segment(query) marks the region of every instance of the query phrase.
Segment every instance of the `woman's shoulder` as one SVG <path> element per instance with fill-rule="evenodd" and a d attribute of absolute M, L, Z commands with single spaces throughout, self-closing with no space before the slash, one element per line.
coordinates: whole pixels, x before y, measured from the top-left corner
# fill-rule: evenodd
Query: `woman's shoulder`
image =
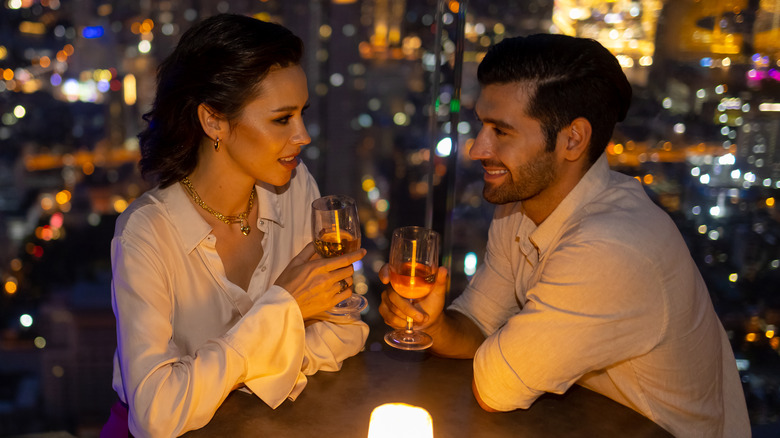
<path fill-rule="evenodd" d="M 133 201 L 119 216 L 116 221 L 114 237 L 119 237 L 128 234 L 138 233 L 140 231 L 149 231 L 157 229 L 159 223 L 164 220 L 166 213 L 161 193 L 167 189 L 156 187 L 149 190 Z"/>

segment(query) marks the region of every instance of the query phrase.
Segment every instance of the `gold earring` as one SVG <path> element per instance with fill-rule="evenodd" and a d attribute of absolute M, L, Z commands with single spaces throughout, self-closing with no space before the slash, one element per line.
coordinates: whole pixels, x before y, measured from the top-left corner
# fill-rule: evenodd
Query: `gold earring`
<path fill-rule="evenodd" d="M 219 137 L 216 137 L 216 139 L 214 143 L 214 150 L 217 151 L 219 150 L 220 145 L 220 141 Z"/>

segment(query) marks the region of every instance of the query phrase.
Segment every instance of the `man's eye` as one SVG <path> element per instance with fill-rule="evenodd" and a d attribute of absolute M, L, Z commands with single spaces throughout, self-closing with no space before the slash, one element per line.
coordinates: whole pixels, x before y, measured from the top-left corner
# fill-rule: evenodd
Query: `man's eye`
<path fill-rule="evenodd" d="M 494 133 L 498 136 L 502 136 L 506 134 L 504 131 L 499 128 L 495 127 L 493 127 Z"/>

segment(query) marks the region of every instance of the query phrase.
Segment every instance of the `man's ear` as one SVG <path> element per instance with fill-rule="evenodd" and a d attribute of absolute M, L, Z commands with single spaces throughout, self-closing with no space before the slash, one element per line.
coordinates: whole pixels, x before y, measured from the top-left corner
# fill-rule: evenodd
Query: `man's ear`
<path fill-rule="evenodd" d="M 592 133 L 592 127 L 589 121 L 583 117 L 578 117 L 571 122 L 569 126 L 563 129 L 561 133 L 565 135 L 565 147 L 562 152 L 565 159 L 569 161 L 576 161 L 583 157 L 587 157 L 587 151 L 590 144 Z"/>
<path fill-rule="evenodd" d="M 205 134 L 215 142 L 217 138 L 224 139 L 226 134 L 226 128 L 225 121 L 212 108 L 205 104 L 201 103 L 198 107 L 197 111 L 200 124 Z"/>

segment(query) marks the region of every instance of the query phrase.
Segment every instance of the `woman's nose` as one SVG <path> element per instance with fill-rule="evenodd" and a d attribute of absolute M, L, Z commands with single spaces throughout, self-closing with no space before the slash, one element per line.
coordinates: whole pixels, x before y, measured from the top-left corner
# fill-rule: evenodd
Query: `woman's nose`
<path fill-rule="evenodd" d="M 306 145 L 311 142 L 311 138 L 304 124 L 302 122 L 296 132 L 292 138 L 292 141 L 296 144 L 302 145 Z"/>

